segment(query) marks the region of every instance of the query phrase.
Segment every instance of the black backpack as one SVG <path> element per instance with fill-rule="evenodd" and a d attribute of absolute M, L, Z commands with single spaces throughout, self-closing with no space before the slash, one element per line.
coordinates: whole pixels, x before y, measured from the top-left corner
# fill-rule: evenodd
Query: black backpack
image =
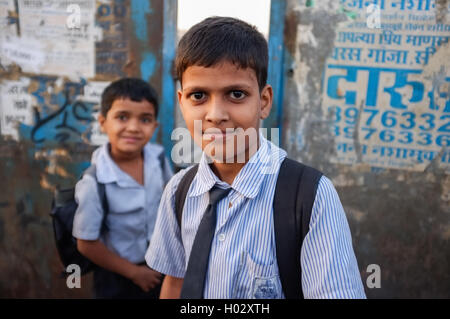
<path fill-rule="evenodd" d="M 71 274 L 66 271 L 67 266 L 71 264 L 77 264 L 80 268 L 81 276 L 93 270 L 97 266 L 79 252 L 77 248 L 77 240 L 72 234 L 74 216 L 78 206 L 74 197 L 75 188 L 56 190 L 52 203 L 52 207 L 50 215 L 52 217 L 52 221 L 56 245 L 59 256 L 65 268 L 62 272 L 63 277 Z M 101 200 L 104 213 L 102 221 L 101 233 L 107 231 L 106 218 L 109 211 L 108 203 L 106 198 L 105 189 L 105 185 L 97 181 L 97 188 L 99 196 Z M 164 179 L 165 163 L 165 155 L 162 151 L 158 156 L 158 158 Z M 96 180 L 96 167 L 93 163 L 83 174 L 87 174 L 91 176 Z"/>
<path fill-rule="evenodd" d="M 72 234 L 74 216 L 78 206 L 74 197 L 75 188 L 66 189 L 56 190 L 52 203 L 52 207 L 50 215 L 52 217 L 52 221 L 56 245 L 59 256 L 64 266 L 62 273 L 63 277 L 69 275 L 66 270 L 67 266 L 73 264 L 80 266 L 81 276 L 93 270 L 97 266 L 80 253 L 77 248 L 77 240 Z M 106 216 L 109 210 L 105 192 L 105 185 L 97 181 L 98 194 L 102 202 L 102 206 L 104 211 L 101 232 L 106 231 Z M 96 180 L 96 167 L 94 163 L 83 173 L 90 175 Z"/>
<path fill-rule="evenodd" d="M 309 229 L 309 223 L 319 181 L 322 175 L 322 173 L 315 169 L 290 159 L 286 158 L 281 165 L 278 177 L 273 201 L 274 215 L 274 225 L 276 244 L 276 250 L 277 262 L 280 274 L 280 278 L 284 294 L 287 299 L 303 299 L 303 295 L 301 287 L 301 271 L 300 256 L 302 243 Z M 193 179 L 198 171 L 198 164 L 188 170 L 181 180 L 175 194 L 175 211 L 179 227 L 181 228 L 182 213 L 186 196 Z"/>

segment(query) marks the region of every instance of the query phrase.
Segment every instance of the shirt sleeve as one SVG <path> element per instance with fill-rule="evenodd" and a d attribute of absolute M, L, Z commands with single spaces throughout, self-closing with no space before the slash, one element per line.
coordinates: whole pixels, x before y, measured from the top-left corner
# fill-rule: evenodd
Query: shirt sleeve
<path fill-rule="evenodd" d="M 173 171 L 170 163 L 167 157 L 164 157 L 165 165 L 164 163 L 163 177 L 164 185 L 166 185 L 172 177 L 173 175 Z"/>
<path fill-rule="evenodd" d="M 186 169 L 177 173 L 168 183 L 163 193 L 159 208 L 154 231 L 147 251 L 145 257 L 148 266 L 153 269 L 164 274 L 183 279 L 186 265 L 185 258 L 185 253 L 181 237 L 181 231 L 177 221 L 174 205 L 175 195 L 176 190 L 181 179 L 186 172 Z"/>
<path fill-rule="evenodd" d="M 345 213 L 337 193 L 331 181 L 323 175 L 319 183 L 311 215 L 309 231 L 304 240 L 301 251 L 302 287 L 304 299 L 340 299 L 347 298 L 362 299 L 366 298 L 352 244 L 351 234 Z"/>
<path fill-rule="evenodd" d="M 75 201 L 79 204 L 75 214 L 74 219 L 72 233 L 75 238 L 86 240 L 95 240 L 99 239 L 103 216 L 103 210 L 100 201 L 97 187 L 97 183 L 95 179 L 89 175 L 85 174 L 81 180 L 76 184 L 75 191 Z"/>

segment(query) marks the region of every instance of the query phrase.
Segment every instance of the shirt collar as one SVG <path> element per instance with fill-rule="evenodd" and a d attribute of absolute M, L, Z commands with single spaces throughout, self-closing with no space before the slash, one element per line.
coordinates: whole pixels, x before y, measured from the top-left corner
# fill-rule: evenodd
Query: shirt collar
<path fill-rule="evenodd" d="M 132 187 L 141 186 L 133 178 L 122 170 L 118 166 L 111 157 L 109 150 L 110 146 L 109 142 L 98 148 L 93 154 L 91 162 L 96 165 L 96 172 L 97 180 L 102 183 L 112 183 L 116 182 L 119 186 L 124 187 Z M 156 155 L 151 150 L 151 146 L 148 142 L 143 149 L 144 153 L 144 163 L 145 171 L 150 172 L 150 170 L 146 166 L 155 161 L 148 161 L 152 157 Z"/>
<path fill-rule="evenodd" d="M 248 198 L 254 198 L 258 194 L 265 175 L 270 174 L 277 173 L 280 164 L 286 155 L 285 151 L 279 148 L 270 142 L 261 134 L 259 134 L 260 140 L 260 146 L 258 150 L 242 168 L 234 180 L 231 188 Z M 216 184 L 224 188 L 231 186 L 220 180 L 213 172 L 208 164 L 208 156 L 203 152 L 199 165 L 198 171 L 193 181 L 193 185 L 190 189 L 188 196 L 198 196 L 207 192 Z"/>

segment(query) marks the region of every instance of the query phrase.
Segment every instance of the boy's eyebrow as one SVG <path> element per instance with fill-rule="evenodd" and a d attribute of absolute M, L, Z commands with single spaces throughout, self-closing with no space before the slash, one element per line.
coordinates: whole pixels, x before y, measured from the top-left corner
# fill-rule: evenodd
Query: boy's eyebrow
<path fill-rule="evenodd" d="M 235 84 L 228 86 L 223 89 L 226 91 L 227 91 L 239 89 L 251 90 L 252 87 L 250 85 L 244 84 Z"/>
<path fill-rule="evenodd" d="M 114 114 L 126 114 L 131 113 L 127 110 L 123 109 L 118 109 L 120 110 L 116 110 L 115 109 Z"/>
<path fill-rule="evenodd" d="M 114 114 L 129 114 L 132 113 L 128 110 L 125 110 L 125 109 L 123 110 L 116 110 Z M 146 113 L 142 113 L 138 115 L 140 116 L 148 116 L 153 117 L 155 116 L 154 113 L 144 112 Z"/>
<path fill-rule="evenodd" d="M 243 89 L 247 90 L 251 90 L 252 87 L 249 85 L 241 83 L 236 83 L 238 84 L 234 84 L 221 88 L 221 90 L 226 91 Z M 205 86 L 194 86 L 190 87 L 185 87 L 184 86 L 183 91 L 193 92 L 198 91 L 204 91 L 209 89 L 209 87 Z"/>

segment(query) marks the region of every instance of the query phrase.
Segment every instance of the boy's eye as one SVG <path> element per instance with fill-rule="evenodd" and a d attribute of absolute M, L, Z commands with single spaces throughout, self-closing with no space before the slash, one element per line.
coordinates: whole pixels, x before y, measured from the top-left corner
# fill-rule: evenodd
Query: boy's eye
<path fill-rule="evenodd" d="M 233 91 L 231 91 L 230 94 L 231 98 L 235 100 L 241 100 L 246 97 L 246 95 L 243 91 L 235 90 Z"/>
<path fill-rule="evenodd" d="M 147 124 L 152 122 L 152 119 L 150 118 L 142 118 L 141 120 L 142 122 Z"/>
<path fill-rule="evenodd" d="M 205 94 L 202 92 L 194 92 L 189 95 L 189 98 L 195 101 L 201 101 L 203 98 L 204 100 Z"/>
<path fill-rule="evenodd" d="M 127 120 L 127 116 L 125 115 L 119 115 L 118 118 L 119 120 L 123 121 Z"/>

